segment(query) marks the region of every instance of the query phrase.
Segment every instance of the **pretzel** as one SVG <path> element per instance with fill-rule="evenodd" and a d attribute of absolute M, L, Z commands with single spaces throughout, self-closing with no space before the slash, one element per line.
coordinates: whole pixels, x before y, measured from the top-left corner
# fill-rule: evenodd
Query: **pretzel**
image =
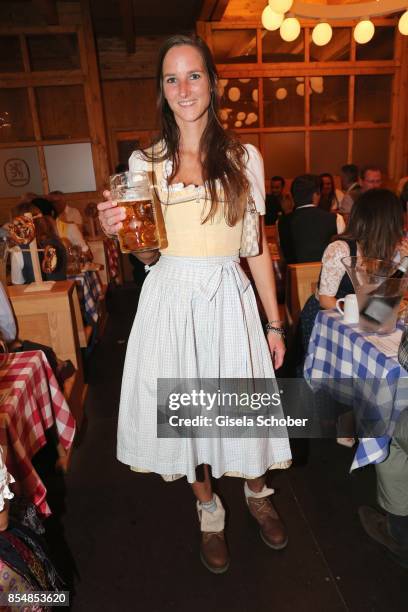
<path fill-rule="evenodd" d="M 14 218 L 8 230 L 10 236 L 12 240 L 18 244 L 27 244 L 31 243 L 35 236 L 35 227 L 33 221 L 30 217 L 23 215 Z"/>
<path fill-rule="evenodd" d="M 57 264 L 58 259 L 57 258 L 57 251 L 55 247 L 51 245 L 46 245 L 44 249 L 44 254 L 41 266 L 42 270 L 45 274 L 49 274 L 55 271 Z"/>

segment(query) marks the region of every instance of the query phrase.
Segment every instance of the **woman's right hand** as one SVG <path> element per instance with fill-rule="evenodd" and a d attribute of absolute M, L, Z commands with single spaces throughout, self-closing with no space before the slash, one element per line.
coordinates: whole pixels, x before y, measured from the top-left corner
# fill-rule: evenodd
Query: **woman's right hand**
<path fill-rule="evenodd" d="M 122 222 L 126 217 L 125 209 L 121 206 L 118 206 L 116 201 L 110 201 L 110 191 L 104 191 L 103 195 L 106 199 L 106 201 L 97 204 L 98 212 L 98 216 L 103 232 L 108 235 L 116 235 L 122 228 Z"/>

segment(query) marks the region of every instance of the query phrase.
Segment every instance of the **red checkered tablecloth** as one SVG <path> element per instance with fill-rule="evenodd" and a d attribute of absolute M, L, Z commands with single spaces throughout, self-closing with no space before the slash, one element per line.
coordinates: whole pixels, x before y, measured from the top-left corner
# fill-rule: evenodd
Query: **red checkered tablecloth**
<path fill-rule="evenodd" d="M 36 505 L 41 514 L 47 516 L 51 513 L 46 500 L 46 489 L 31 463 L 31 459 L 46 443 L 45 431 L 55 423 L 59 441 L 66 450 L 70 449 L 75 433 L 75 421 L 45 356 L 41 350 L 0 355 L 0 409 L 1 425 L 3 429 L 1 443 L 6 446 L 4 452 L 7 468 L 21 486 L 24 494 Z"/>

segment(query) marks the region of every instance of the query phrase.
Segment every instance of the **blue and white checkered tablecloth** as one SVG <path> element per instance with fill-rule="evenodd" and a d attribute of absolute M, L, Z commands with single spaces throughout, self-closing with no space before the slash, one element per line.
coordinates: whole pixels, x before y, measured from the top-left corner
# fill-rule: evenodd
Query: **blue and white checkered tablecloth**
<path fill-rule="evenodd" d="M 68 276 L 68 279 L 75 280 L 77 287 L 78 295 L 82 310 L 86 321 L 91 324 L 96 324 L 99 317 L 99 303 L 103 296 L 102 286 L 97 272 L 93 271 L 87 271 L 77 274 Z"/>
<path fill-rule="evenodd" d="M 317 316 L 310 341 L 304 368 L 304 377 L 314 391 L 320 389 L 326 390 L 334 399 L 350 407 L 371 426 L 373 431 L 377 426 L 382 435 L 361 438 L 350 470 L 372 463 L 380 463 L 388 456 L 390 440 L 401 411 L 408 406 L 408 374 L 399 364 L 396 357 L 388 357 L 372 344 L 356 326 L 344 324 L 341 315 L 335 311 L 320 311 Z"/>

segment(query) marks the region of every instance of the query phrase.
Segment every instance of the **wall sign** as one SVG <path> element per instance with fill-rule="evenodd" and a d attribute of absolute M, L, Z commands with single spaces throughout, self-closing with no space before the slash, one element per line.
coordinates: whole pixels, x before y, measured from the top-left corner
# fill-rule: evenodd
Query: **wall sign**
<path fill-rule="evenodd" d="M 24 159 L 13 158 L 7 160 L 4 164 L 4 172 L 5 178 L 8 184 L 13 187 L 19 187 L 26 186 L 30 181 L 30 172 L 29 167 L 27 163 Z"/>

